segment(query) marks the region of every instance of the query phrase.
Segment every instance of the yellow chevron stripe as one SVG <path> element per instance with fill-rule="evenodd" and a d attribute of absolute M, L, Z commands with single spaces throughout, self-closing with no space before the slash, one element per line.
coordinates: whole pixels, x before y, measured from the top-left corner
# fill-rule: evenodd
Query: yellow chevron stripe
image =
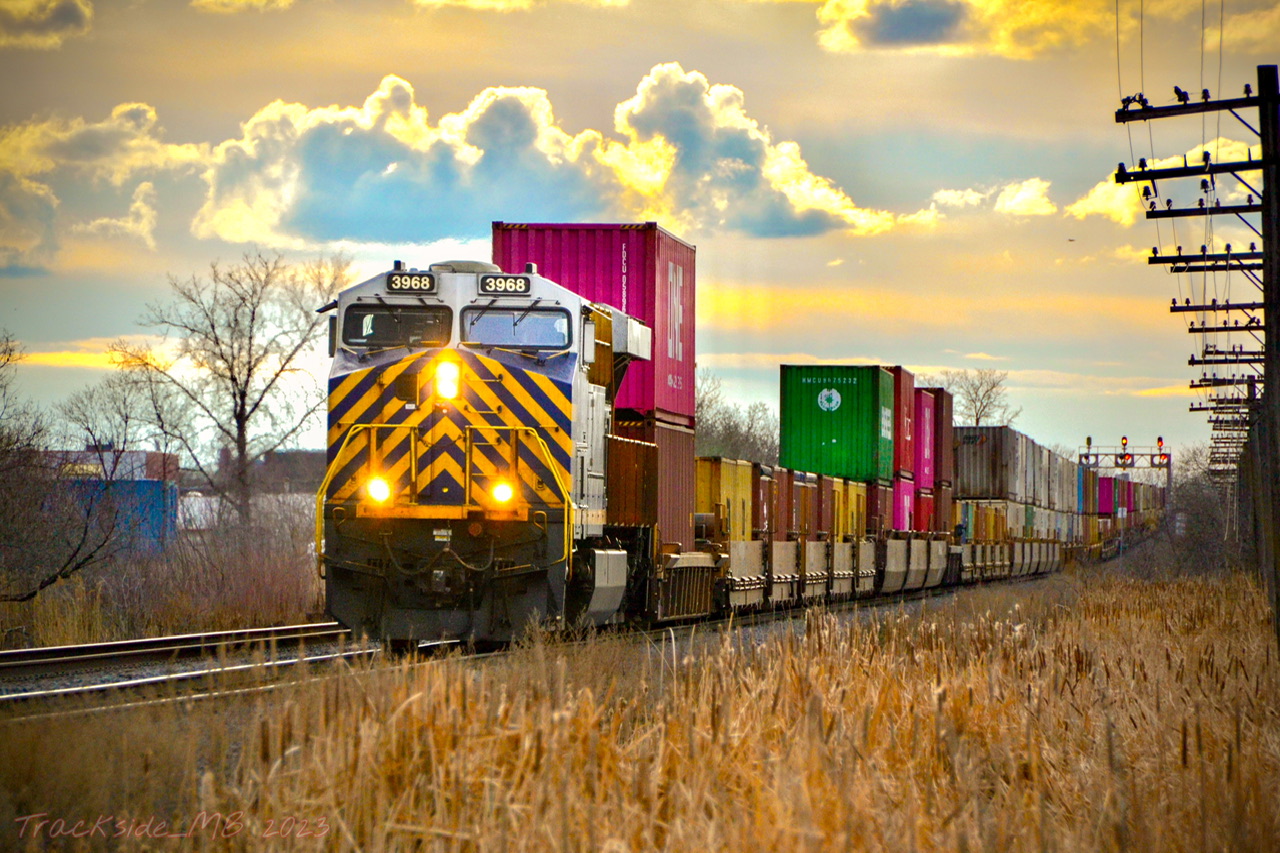
<path fill-rule="evenodd" d="M 328 439 L 331 445 L 341 440 L 342 434 L 349 424 L 379 422 L 370 420 L 367 410 L 377 402 L 386 387 L 394 383 L 395 379 L 411 365 L 421 360 L 424 356 L 405 358 L 382 369 L 381 375 L 343 417 L 341 423 L 331 426 Z M 331 409 L 343 398 L 342 389 L 346 388 L 349 393 L 373 368 L 352 375 L 350 384 L 344 380 L 338 391 L 331 394 L 329 402 Z"/>
<path fill-rule="evenodd" d="M 568 432 L 549 428 L 555 426 L 554 418 L 546 412 L 516 380 L 510 379 L 503 382 L 503 388 L 532 415 L 541 421 L 536 424 L 519 424 L 526 426 L 539 426 L 548 427 L 547 431 L 551 439 L 571 458 L 573 453 L 572 437 Z M 569 408 L 568 401 L 563 394 L 552 386 L 548 397 L 552 402 L 556 402 L 563 413 L 568 416 Z"/>

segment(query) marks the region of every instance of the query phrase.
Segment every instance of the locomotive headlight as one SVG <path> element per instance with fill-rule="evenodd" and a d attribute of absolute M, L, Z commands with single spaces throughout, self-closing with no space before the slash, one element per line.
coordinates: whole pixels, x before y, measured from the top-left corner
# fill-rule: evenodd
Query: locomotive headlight
<path fill-rule="evenodd" d="M 458 364 L 452 361 L 441 361 L 436 365 L 435 382 L 435 392 L 437 396 L 447 399 L 453 399 L 458 396 L 460 384 L 460 370 Z"/>
<path fill-rule="evenodd" d="M 493 487 L 492 494 L 494 499 L 501 503 L 507 503 L 511 501 L 514 496 L 514 487 L 509 483 L 504 481 L 500 481 Z"/>
<path fill-rule="evenodd" d="M 369 497 L 374 501 L 378 503 L 385 503 L 391 498 L 391 487 L 387 480 L 379 476 L 374 476 L 366 483 L 366 491 Z"/>

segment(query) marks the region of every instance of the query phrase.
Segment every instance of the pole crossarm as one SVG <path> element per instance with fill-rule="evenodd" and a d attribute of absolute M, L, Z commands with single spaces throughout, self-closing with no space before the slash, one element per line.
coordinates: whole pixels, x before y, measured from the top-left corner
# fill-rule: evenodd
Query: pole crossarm
<path fill-rule="evenodd" d="M 1188 327 L 1188 332 L 1192 334 L 1227 332 L 1262 332 L 1264 328 L 1263 324 L 1259 321 L 1252 320 L 1248 323 L 1243 325 L 1199 326 L 1192 324 Z"/>
<path fill-rule="evenodd" d="M 1260 302 L 1242 303 L 1234 303 L 1228 302 L 1218 303 L 1216 299 L 1207 304 L 1195 305 L 1187 304 L 1181 305 L 1173 304 L 1170 308 L 1170 313 L 1175 313 L 1231 311 L 1256 311 L 1264 308 L 1265 304 Z"/>
<path fill-rule="evenodd" d="M 1228 378 L 1218 377 L 1208 377 L 1192 381 L 1189 387 L 1193 389 L 1200 388 L 1232 386 L 1243 386 L 1260 381 L 1262 377 L 1254 376 L 1249 376 L 1245 377 L 1232 377 Z"/>
<path fill-rule="evenodd" d="M 1261 357 L 1254 357 L 1232 358 L 1225 357 L 1215 358 L 1199 358 L 1192 356 L 1188 361 L 1188 366 L 1215 366 L 1241 364 L 1239 365 L 1258 364 L 1263 364 L 1266 360 Z"/>
<path fill-rule="evenodd" d="M 1115 174 L 1115 182 L 1119 184 L 1191 177 L 1198 177 L 1247 171 L 1256 171 L 1264 167 L 1264 161 L 1250 159 L 1245 161 L 1222 163 L 1207 163 L 1200 165 L 1154 169 L 1140 168 L 1135 171 L 1128 170 L 1121 162 Z"/>
<path fill-rule="evenodd" d="M 1175 274 L 1188 273 L 1247 271 L 1258 271 L 1263 269 L 1262 264 L 1226 262 L 1218 264 L 1192 264 L 1174 265 L 1170 266 L 1170 272 Z"/>
<path fill-rule="evenodd" d="M 1262 204 L 1222 205 L 1218 203 L 1213 205 L 1206 205 L 1202 207 L 1186 208 L 1149 209 L 1146 214 L 1146 218 L 1153 220 L 1213 215 L 1233 215 L 1249 213 L 1260 213 L 1263 209 Z"/>
<path fill-rule="evenodd" d="M 1144 121 L 1161 118 L 1192 115 L 1210 112 L 1260 107 L 1262 98 L 1258 95 L 1246 96 L 1232 99 L 1210 100 L 1206 99 L 1199 103 L 1194 104 L 1190 103 L 1159 107 L 1151 107 L 1140 95 L 1115 112 L 1115 121 L 1122 124 L 1134 121 Z M 1138 108 L 1130 109 L 1133 103 L 1139 104 Z"/>
<path fill-rule="evenodd" d="M 1154 254 L 1148 258 L 1148 265 L 1170 264 L 1200 262 L 1204 263 L 1237 261 L 1260 260 L 1264 257 L 1260 251 L 1213 253 L 1203 251 L 1199 254 L 1186 254 L 1164 255 Z"/>

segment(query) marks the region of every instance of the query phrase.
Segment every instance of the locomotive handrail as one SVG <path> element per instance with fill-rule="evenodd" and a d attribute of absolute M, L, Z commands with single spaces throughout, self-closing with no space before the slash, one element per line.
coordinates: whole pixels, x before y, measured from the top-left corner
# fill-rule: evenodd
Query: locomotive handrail
<path fill-rule="evenodd" d="M 471 449 L 474 445 L 472 437 L 473 432 L 482 430 L 505 431 L 530 434 L 537 445 L 535 449 L 541 460 L 551 472 L 565 511 L 563 543 L 561 559 L 567 562 L 571 551 L 573 520 L 573 506 L 572 497 L 567 486 L 562 479 L 559 467 L 555 464 L 549 447 L 536 428 L 524 426 L 501 426 L 468 424 L 465 428 L 466 432 L 466 464 L 464 491 L 470 501 L 472 471 L 471 466 Z"/>

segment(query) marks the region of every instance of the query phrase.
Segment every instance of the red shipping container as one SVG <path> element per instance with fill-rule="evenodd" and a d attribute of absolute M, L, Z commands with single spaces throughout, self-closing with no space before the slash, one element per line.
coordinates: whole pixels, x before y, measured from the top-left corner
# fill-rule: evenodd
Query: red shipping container
<path fill-rule="evenodd" d="M 888 368 L 893 375 L 894 393 L 894 467 L 895 477 L 912 478 L 915 461 L 915 441 L 914 437 L 915 419 L 914 375 L 900 365 Z"/>
<path fill-rule="evenodd" d="M 915 399 L 915 415 L 916 435 L 914 455 L 914 482 L 917 489 L 932 490 L 935 486 L 935 455 L 936 411 L 934 393 L 923 389 L 916 389 L 914 393 Z"/>
<path fill-rule="evenodd" d="M 877 482 L 866 483 L 867 495 L 867 530 L 870 535 L 876 536 L 893 528 L 893 488 L 889 485 L 884 485 Z"/>
<path fill-rule="evenodd" d="M 913 521 L 914 525 L 913 529 L 922 532 L 929 532 L 938 528 L 934 528 L 935 494 L 930 490 L 916 489 L 915 498 L 914 516 Z"/>
<path fill-rule="evenodd" d="M 913 530 L 913 518 L 915 506 L 915 489 L 911 480 L 896 477 L 893 484 L 893 522 L 892 529 L 900 531 L 908 531 Z"/>
<path fill-rule="evenodd" d="M 752 470 L 752 539 L 771 539 L 773 517 L 773 489 L 774 485 L 773 468 L 756 463 Z"/>
<path fill-rule="evenodd" d="M 640 422 L 620 422 L 615 425 L 615 434 L 625 438 L 657 444 L 657 511 L 656 515 L 661 545 L 678 545 L 680 550 L 693 550 L 694 540 L 695 481 L 694 433 L 692 429 L 648 419 Z"/>
<path fill-rule="evenodd" d="M 616 400 L 616 406 L 651 413 L 660 410 L 692 424 L 695 386 L 695 249 L 652 222 L 632 224 L 522 224 L 494 222 L 492 226 L 493 262 L 506 272 L 521 273 L 528 262 L 537 264 L 539 274 L 595 302 L 612 305 L 649 326 L 653 332 L 653 359 L 631 363 Z"/>
<path fill-rule="evenodd" d="M 955 529 L 952 521 L 953 509 L 953 487 L 949 485 L 940 485 L 935 487 L 934 494 L 934 510 L 932 527 L 933 531 L 950 533 Z M 971 535 L 973 531 L 967 531 Z"/>

